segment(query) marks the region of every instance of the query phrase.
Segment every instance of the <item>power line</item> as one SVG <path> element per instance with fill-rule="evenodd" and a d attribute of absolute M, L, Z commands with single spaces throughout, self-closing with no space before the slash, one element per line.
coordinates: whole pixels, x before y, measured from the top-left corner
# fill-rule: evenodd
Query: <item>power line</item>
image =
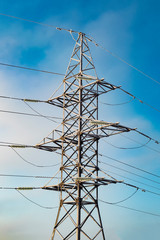
<path fill-rule="evenodd" d="M 20 187 L 16 188 L 12 187 L 0 187 L 0 190 L 15 190 L 22 196 L 27 200 L 32 203 L 42 208 L 49 209 L 53 209 L 58 208 L 57 206 L 51 207 L 44 206 L 39 204 L 40 203 L 37 203 L 24 195 L 22 192 L 19 191 L 24 190 L 38 190 L 43 188 L 39 187 Z"/>
<path fill-rule="evenodd" d="M 140 142 L 131 138 L 124 135 L 120 134 L 121 136 L 134 142 L 141 144 Z M 153 148 L 146 145 L 144 145 L 145 147 L 156 152 L 160 153 L 160 151 L 157 150 Z"/>
<path fill-rule="evenodd" d="M 108 172 L 116 175 L 126 179 L 129 180 L 131 180 L 132 181 L 146 186 L 149 187 L 153 188 L 157 190 L 160 190 L 160 188 L 147 184 L 140 181 L 138 181 L 128 177 L 122 175 L 114 172 L 107 169 L 106 171 Z M 104 169 L 103 169 L 104 171 L 106 170 Z"/>
<path fill-rule="evenodd" d="M 91 38 L 87 38 L 88 40 L 92 42 L 97 46 L 101 47 L 102 48 L 109 53 L 120 60 L 121 61 L 125 63 L 137 71 L 154 81 L 159 84 L 160 84 L 160 82 L 159 82 L 153 78 L 146 74 L 142 71 L 128 63 L 124 60 L 118 56 L 107 49 L 106 49 L 102 46 L 101 45 L 96 43 L 94 39 L 91 36 L 87 35 Z M 0 15 L 4 16 L 21 20 L 38 24 L 49 27 L 53 27 L 57 29 L 58 30 L 64 30 L 69 32 L 72 33 L 72 32 L 79 33 L 78 31 L 75 31 L 71 29 L 60 28 L 53 25 L 51 25 L 43 23 L 30 20 L 14 16 L 1 13 L 0 14 Z M 49 73 L 59 75 L 63 75 L 64 77 L 64 74 L 51 72 L 43 70 L 41 70 L 25 67 L 13 65 L 10 64 L 0 63 L 2 65 L 13 67 L 16 67 L 30 70 L 43 72 L 45 73 Z M 160 112 L 160 110 L 145 102 L 139 99 L 121 88 L 118 88 L 125 92 L 132 96 L 133 96 L 134 99 L 136 99 L 142 103 L 159 112 Z M 120 104 L 115 104 L 118 105 L 122 105 Z M 126 103 L 121 103 L 124 104 Z M 110 105 L 112 104 L 107 104 Z"/>
<path fill-rule="evenodd" d="M 1 95 L 0 98 L 8 99 L 13 100 L 17 100 L 31 102 L 37 103 L 41 102 L 45 103 L 48 101 L 42 100 L 37 99 L 39 100 L 36 99 L 29 99 L 14 97 Z"/>
<path fill-rule="evenodd" d="M 111 106 L 115 106 L 127 104 L 133 101 L 134 100 L 136 99 L 134 98 L 133 98 L 130 100 L 125 102 L 117 103 L 108 103 L 100 101 L 99 102 L 104 105 Z"/>
<path fill-rule="evenodd" d="M 132 97 L 132 99 L 126 102 L 114 104 L 104 103 L 106 102 L 99 102 L 102 104 L 106 105 L 110 106 L 109 105 L 113 106 L 126 104 L 131 102 L 136 99 L 137 100 L 141 103 L 144 104 L 149 107 L 153 109 L 158 112 L 160 112 L 160 110 L 151 105 L 136 97 L 132 94 L 128 92 L 120 87 L 116 88 L 121 90 Z M 48 102 L 43 100 L 29 99 L 18 98 L 5 96 L 0 96 L 0 98 L 3 98 L 17 100 L 21 100 L 27 102 L 41 102 L 48 103 Z M 64 75 L 63 73 L 62 75 Z"/>
<path fill-rule="evenodd" d="M 41 187 L 0 187 L 0 190 L 36 190 L 43 189 Z"/>
<path fill-rule="evenodd" d="M 128 148 L 118 147 L 110 143 L 108 143 L 106 140 L 105 142 L 111 145 L 114 147 L 121 149 L 130 149 L 139 148 L 145 146 L 152 140 L 154 143 L 159 144 L 160 144 L 160 142 L 159 141 L 155 139 L 140 131 L 135 128 L 133 129 L 134 128 L 129 128 L 130 131 L 134 131 L 143 136 L 146 138 L 150 139 L 149 140 L 148 142 L 138 147 L 129 148 L 128 146 Z"/>
<path fill-rule="evenodd" d="M 12 147 L 11 147 L 14 152 L 25 162 L 33 166 L 41 168 L 52 167 L 59 165 L 59 163 L 50 165 L 38 165 L 31 162 L 27 160 L 23 157 Z"/>
<path fill-rule="evenodd" d="M 109 156 L 99 153 L 99 156 L 101 156 L 109 159 L 124 165 L 132 168 L 140 171 L 146 173 L 155 177 L 160 178 L 160 176 L 151 172 L 145 170 L 134 166 L 132 165 L 119 160 Z M 105 162 L 99 161 L 100 162 L 104 163 L 105 165 Z"/>
<path fill-rule="evenodd" d="M 137 188 L 143 191 L 144 192 L 148 192 L 152 194 L 160 196 L 160 193 L 154 192 L 149 190 L 143 189 L 134 185 L 132 185 L 122 181 L 123 182 L 119 182 L 121 183 L 131 187 Z M 104 168 L 102 172 L 106 170 Z M 101 169 L 102 168 L 98 169 L 101 170 Z M 106 171 L 108 171 L 107 169 Z M 111 172 L 110 170 L 109 172 Z M 113 172 L 112 171 L 112 173 L 113 173 Z M 118 175 L 118 174 L 117 173 L 117 175 Z M 122 175 L 122 177 L 123 177 L 123 176 Z M 160 184 L 160 183 L 159 182 L 159 184 Z"/>
<path fill-rule="evenodd" d="M 141 210 L 129 207 L 124 206 L 122 205 L 109 203 L 109 202 L 99 199 L 99 201 L 107 204 L 119 207 L 134 211 L 141 213 L 142 213 L 154 216 L 159 217 L 160 217 L 160 214 L 156 214 L 154 213 Z"/>
<path fill-rule="evenodd" d="M 131 198 L 137 193 L 138 189 L 138 187 L 130 196 L 122 200 L 115 202 L 110 203 L 112 202 L 108 202 L 108 203 L 113 205 L 116 204 L 124 202 Z M 103 202 L 105 201 L 101 200 L 99 201 Z"/>
<path fill-rule="evenodd" d="M 56 26 L 43 23 L 31 20 L 19 17 L 15 16 L 2 13 L 0 13 L 1 16 L 6 16 L 7 17 L 16 19 L 25 21 L 37 24 L 45 26 L 50 27 L 56 28 Z"/>
<path fill-rule="evenodd" d="M 0 177 L 9 177 L 24 178 L 33 178 L 44 179 L 48 178 L 47 179 L 52 177 L 48 176 L 38 176 L 28 175 L 24 175 L 10 174 L 1 174 L 0 172 Z M 54 178 L 58 179 L 60 178 L 56 177 Z"/>
<path fill-rule="evenodd" d="M 35 148 L 35 146 L 33 145 L 29 145 L 15 144 L 4 142 L 0 142 L 1 143 L 3 144 L 0 144 L 0 147 L 4 147 L 15 148 Z"/>
<path fill-rule="evenodd" d="M 58 208 L 57 206 L 53 207 L 49 207 L 41 205 L 38 203 L 37 203 L 24 195 L 25 194 L 21 194 L 23 193 L 21 192 L 17 189 L 16 189 L 18 193 L 22 196 L 27 200 L 32 203 L 40 207 L 46 209 L 50 209 L 48 210 Z"/>
<path fill-rule="evenodd" d="M 31 68 L 17 65 L 9 64 L 0 62 L 0 65 L 8 67 L 16 68 L 28 70 L 39 72 L 50 74 L 64 76 L 65 74 L 58 73 L 50 71 L 43 70 Z"/>
<path fill-rule="evenodd" d="M 25 101 L 24 102 L 29 108 L 40 116 L 47 119 L 47 120 L 51 121 L 55 123 L 56 123 L 58 122 L 54 120 L 49 118 L 48 117 L 43 115 L 36 110 L 32 107 Z"/>
<path fill-rule="evenodd" d="M 68 162 L 64 162 L 65 168 L 66 169 L 60 169 L 65 173 L 70 171 L 70 172 L 65 179 L 64 177 L 64 182 L 66 182 L 66 186 L 64 183 L 64 189 L 69 189 L 66 191 L 69 191 L 69 197 L 73 196 L 72 197 L 73 201 L 74 199 L 74 195 L 78 188 L 78 185 L 81 193 L 81 183 L 75 183 L 66 181 L 66 179 L 69 176 L 70 179 L 68 179 L 69 181 L 72 177 L 72 173 L 74 177 L 76 173 L 79 178 L 81 178 L 81 173 L 85 176 L 86 176 L 85 173 L 86 169 L 84 167 L 85 171 L 82 171 L 82 167 L 81 164 L 77 164 L 77 160 L 75 163 L 75 166 L 72 158 L 72 157 L 75 153 L 75 149 L 73 147 L 73 154 L 70 154 L 72 150 L 69 145 L 70 145 L 70 143 L 77 146 L 78 144 L 78 147 L 76 148 L 77 154 L 80 158 L 78 159 L 78 163 L 81 163 L 82 155 L 83 154 L 84 154 L 81 147 L 82 147 L 82 143 L 84 143 L 84 139 L 80 136 L 83 129 L 84 128 L 80 126 L 79 129 L 80 130 L 76 132 L 77 139 L 79 136 L 78 143 L 77 145 L 77 142 L 73 133 L 74 128 L 69 131 L 67 141 L 65 138 L 66 136 L 64 138 L 64 134 L 62 131 L 62 135 L 58 134 L 61 136 L 62 144 L 60 143 L 59 138 L 55 143 L 60 146 L 62 145 L 62 149 L 64 144 L 69 146 L 68 148 L 65 152 L 63 151 L 62 150 L 62 154 L 65 157 L 66 152 L 68 150 L 68 152 L 70 156 L 70 158 L 68 157 L 66 161 Z M 86 155 L 88 154 L 85 151 L 85 155 L 89 160 L 87 164 L 86 162 L 86 166 L 88 163 L 88 168 L 90 167 L 91 170 L 88 174 L 87 176 L 92 176 L 96 171 L 98 174 L 98 170 L 97 166 L 89 166 L 90 163 L 92 163 L 92 158 L 90 158 L 90 154 Z M 86 137 L 85 141 L 87 142 L 88 140 L 88 136 L 91 138 L 92 138 L 92 145 L 89 146 L 89 148 L 94 149 L 97 149 L 95 150 L 96 154 L 97 157 L 98 153 L 98 147 L 96 148 L 95 145 L 96 139 L 94 136 L 89 136 L 89 135 Z M 77 119 L 76 119 L 74 124 L 73 125 L 71 120 L 71 126 L 75 126 L 77 131 L 77 120 L 78 121 L 82 122 L 80 118 L 82 114 L 83 116 L 83 112 L 79 113 L 81 111 L 77 112 Z M 82 83 L 79 88 L 79 95 L 80 97 L 78 103 L 79 101 L 79 109 L 82 108 L 83 108 L 83 99 L 81 99 L 81 89 Z M 75 202 L 75 204 L 73 204 L 73 207 L 77 205 L 77 209 L 79 205 L 80 207 L 80 202 L 83 202 L 81 198 L 81 194 L 78 193 L 79 195 Z M 76 100 L 72 99 L 72 96 L 70 95 L 71 98 L 69 100 L 71 102 L 73 101 L 72 107 L 73 106 L 75 105 L 75 101 Z M 92 116 L 91 114 L 94 109 L 93 110 L 87 109 L 89 117 Z M 62 186 L 58 184 L 56 189 L 60 189 L 61 193 L 62 193 L 63 187 L 62 188 L 59 186 Z M 52 139 L 51 140 L 52 142 L 53 137 L 52 135 L 44 139 Z M 83 42 L 83 34 L 81 40 L 81 47 L 83 47 L 82 40 Z M 60 205 L 62 202 L 63 207 L 65 208 L 64 204 L 66 203 L 61 200 Z M 46 144 L 46 141 L 44 140 L 42 144 L 40 145 L 42 146 Z M 95 101 L 95 96 L 90 102 L 90 105 L 94 99 Z M 73 111 L 68 108 L 68 112 L 70 110 L 70 114 Z M 151 139 L 146 134 L 145 137 L 149 138 L 150 141 Z M 66 215 L 66 211 L 64 217 L 62 217 L 62 221 L 65 217 Z M 74 190 L 73 191 L 71 194 L 70 189 Z M 97 200 L 95 203 L 96 204 L 95 207 L 97 207 Z M 83 50 L 79 53 L 82 55 Z M 128 128 L 127 131 L 133 130 Z M 98 104 L 97 106 L 97 114 L 98 112 Z M 76 226 L 80 226 L 79 222 Z M 22 190 L 21 188 L 15 190 Z M 79 220 L 80 218 L 80 211 L 79 213 Z M 70 121 L 70 117 L 73 115 L 69 116 L 69 119 Z M 9 146 L 13 148 L 15 147 L 13 146 Z M 129 184 L 123 183 L 125 184 L 129 186 Z M 74 79 L 72 83 L 73 85 L 74 81 Z M 97 100 L 97 105 L 98 103 L 98 98 Z M 115 181 L 111 181 L 114 183 L 115 183 Z M 65 122 L 64 125 L 66 128 Z M 96 184 L 95 187 L 94 189 L 96 189 Z M 76 49 L 76 53 L 77 55 L 77 51 Z M 91 59 L 89 59 L 88 64 L 90 60 Z M 148 191 L 152 193 L 154 192 Z M 71 233 L 74 231 L 73 229 Z M 83 71 L 79 72 L 82 73 Z M 112 132 L 112 129 L 108 129 L 111 130 Z M 69 88 L 72 89 L 72 88 L 73 87 Z M 73 118 L 73 117 L 71 118 L 72 120 Z M 90 130 L 92 130 L 91 127 Z M 139 132 L 138 132 L 138 133 L 142 134 Z M 51 189 L 54 190 L 54 188 Z M 93 200 L 95 199 L 93 198 L 92 198 Z M 85 51 L 86 53 L 86 48 Z M 126 130 L 125 128 L 124 131 Z M 45 150 L 45 145 L 44 148 Z M 94 202 L 92 202 L 93 203 L 94 205 Z M 72 162 L 72 166 L 71 164 Z M 94 171 L 93 169 L 94 167 Z"/>
<path fill-rule="evenodd" d="M 156 195 L 160 196 L 160 193 L 155 192 L 142 188 L 138 187 L 134 185 L 132 185 L 123 181 L 121 182 L 120 183 L 125 185 L 131 187 L 142 190 L 142 192 L 146 192 Z M 100 170 L 101 170 L 101 169 L 100 168 Z M 159 182 L 159 184 L 160 184 L 160 183 Z"/>
<path fill-rule="evenodd" d="M 140 103 L 144 104 L 149 107 L 153 109 L 158 112 L 160 112 L 160 110 L 149 104 L 137 97 L 125 90 L 120 87 L 117 89 L 119 89 L 125 93 L 129 95 L 140 102 Z"/>
<path fill-rule="evenodd" d="M 141 190 L 143 192 L 147 192 L 155 195 L 160 196 L 160 193 L 155 192 L 142 188 L 135 186 L 125 182 L 123 182 L 121 183 L 127 186 L 137 188 Z"/>
<path fill-rule="evenodd" d="M 96 42 L 94 38 L 87 34 L 87 37 L 88 35 L 90 39 L 89 40 L 95 44 L 95 46 L 99 47 L 108 53 L 122 62 L 126 64 L 130 67 L 137 71 L 138 72 L 151 80 L 160 85 L 160 82 L 155 79 L 147 74 L 136 67 L 132 65 L 126 61 L 122 58 L 120 57 L 116 54 L 112 52 L 100 44 Z"/>
<path fill-rule="evenodd" d="M 132 65 L 120 57 L 116 54 L 107 49 L 95 41 L 94 38 L 87 34 L 86 37 L 88 36 L 90 38 L 87 38 L 88 40 L 92 42 L 98 47 L 99 47 L 108 53 L 122 62 L 126 64 L 141 74 L 155 82 L 160 85 L 160 82 L 155 79 L 147 74 L 136 67 Z M 0 13 L 1 16 L 5 16 L 7 17 L 16 19 L 32 23 L 38 24 L 43 26 L 55 28 L 57 30 L 63 30 L 73 33 L 71 32 L 80 33 L 77 31 L 75 31 L 71 29 L 67 29 L 58 27 L 53 25 L 44 23 L 31 20 L 19 17 L 17 17 L 15 16 L 2 13 Z"/>
<path fill-rule="evenodd" d="M 130 102 L 131 102 L 136 99 L 139 103 L 144 104 L 149 107 L 158 112 L 160 112 L 160 110 L 149 104 L 139 98 L 135 96 L 131 93 L 130 93 L 122 88 L 117 86 L 114 87 L 118 87 L 115 89 L 118 89 L 122 91 L 131 97 L 133 98 L 129 101 L 123 103 L 117 104 L 119 103 L 115 104 L 109 104 L 104 102 L 100 102 L 101 104 L 115 106 L 113 105 L 117 106 L 115 105 L 121 105 L 126 104 Z"/>
<path fill-rule="evenodd" d="M 24 21 L 28 22 L 33 23 L 47 27 L 55 28 L 57 30 L 64 30 L 68 32 L 71 32 L 78 33 L 80 32 L 71 29 L 67 29 L 58 27 L 50 24 L 42 23 L 44 22 L 39 22 L 32 20 L 27 19 L 19 17 L 17 17 L 15 16 L 2 13 L 0 13 L 1 16 L 5 16 L 10 18 L 14 18 L 15 19 Z"/>
<path fill-rule="evenodd" d="M 104 163 L 103 161 L 103 165 L 104 164 L 117 169 L 131 174 L 139 177 L 149 181 L 153 182 L 157 184 L 160 184 L 160 182 L 155 181 L 146 177 L 140 175 L 132 172 L 118 167 L 108 163 Z"/>
<path fill-rule="evenodd" d="M 103 141 L 112 146 L 115 148 L 124 150 L 129 149 L 136 149 L 146 146 L 151 140 L 150 138 L 146 143 L 139 146 L 133 147 L 120 147 L 108 142 L 109 141 L 107 141 L 103 139 Z"/>
<path fill-rule="evenodd" d="M 48 116 L 39 114 L 34 114 L 22 112 L 13 111 L 5 110 L 0 110 L 1 113 L 5 113 L 14 114 L 22 115 L 36 117 L 40 117 L 47 118 L 49 121 L 49 118 L 54 119 L 63 119 L 59 117 Z"/>

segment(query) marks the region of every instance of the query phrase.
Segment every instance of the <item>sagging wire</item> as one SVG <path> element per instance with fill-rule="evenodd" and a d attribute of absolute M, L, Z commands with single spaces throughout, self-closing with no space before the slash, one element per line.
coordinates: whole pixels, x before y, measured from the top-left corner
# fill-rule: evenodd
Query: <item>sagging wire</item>
<path fill-rule="evenodd" d="M 160 142 L 147 135 L 136 129 L 134 131 L 147 138 L 148 138 L 153 141 L 157 144 L 159 144 Z"/>
<path fill-rule="evenodd" d="M 37 203 L 24 195 L 20 190 L 16 189 L 15 189 L 17 192 L 27 200 L 35 205 L 37 205 L 37 206 L 42 208 L 47 209 L 49 210 L 58 208 L 58 206 L 50 207 L 45 206 L 41 205 L 38 203 Z"/>
<path fill-rule="evenodd" d="M 44 101 L 46 100 L 33 99 L 19 98 L 17 97 L 3 96 L 1 94 L 0 98 L 8 99 L 13 100 L 17 100 L 22 101 L 33 111 L 38 114 L 38 115 L 27 113 L 20 112 L 16 112 L 4 110 L 0 110 L 0 112 L 9 113 L 18 114 L 32 116 L 37 116 L 42 117 L 54 122 L 58 122 L 51 119 L 53 118 L 54 119 L 63 119 L 59 117 L 47 116 L 46 116 L 40 113 L 32 107 L 30 106 L 28 102 L 37 103 L 48 103 L 48 100 Z"/>
<path fill-rule="evenodd" d="M 46 115 L 43 115 L 36 110 L 32 107 L 25 101 L 23 101 L 30 109 L 42 117 L 47 119 L 47 120 L 51 121 L 55 123 L 59 123 L 58 122 L 45 116 Z"/>
<path fill-rule="evenodd" d="M 49 165 L 38 165 L 31 162 L 27 160 L 23 157 L 16 151 L 14 147 L 11 147 L 12 150 L 25 162 L 33 166 L 41 168 L 44 168 L 58 166 L 59 164 L 60 163 Z"/>
<path fill-rule="evenodd" d="M 105 129 L 105 126 L 106 128 L 109 123 L 110 125 L 111 126 L 115 126 L 116 123 L 116 126 L 120 127 L 125 127 L 123 126 L 118 123 L 120 122 L 114 123 L 110 123 L 103 120 L 97 120 L 93 119 L 92 118 L 91 123 L 94 123 L 94 125 L 103 125 Z M 156 141 L 155 139 L 140 131 L 135 128 L 126 127 L 124 128 L 127 128 L 129 132 L 130 131 L 134 131 L 143 136 L 149 139 L 148 142 L 143 145 L 141 146 L 143 146 L 149 143 L 151 140 L 157 144 L 158 144 L 160 143 L 157 139 Z M 99 127 L 99 129 L 101 128 L 103 127 Z M 138 148 L 140 147 L 135 147 Z"/>
<path fill-rule="evenodd" d="M 131 138 L 127 136 L 125 136 L 122 134 L 120 134 L 121 136 L 125 138 L 130 140 L 139 144 L 142 144 L 140 142 Z M 160 151 L 157 150 L 150 147 L 146 145 L 145 146 L 145 147 L 156 152 L 160 153 Z M 160 177 L 160 176 L 159 175 L 159 177 Z"/>
<path fill-rule="evenodd" d="M 116 204 L 121 203 L 126 201 L 135 195 L 139 189 L 138 187 L 130 196 L 122 200 L 115 202 L 109 202 L 99 199 L 99 201 L 113 205 Z"/>
<path fill-rule="evenodd" d="M 157 216 L 155 217 L 160 217 L 160 214 L 156 214 L 154 213 L 141 210 L 129 207 L 128 207 L 121 205 L 117 204 L 113 205 L 112 203 L 109 203 L 103 200 L 99 199 L 99 201 L 100 201 L 107 204 L 115 206 L 126 209 L 134 211 L 141 213 L 143 213 L 148 215 Z"/>
<path fill-rule="evenodd" d="M 149 104 L 137 97 L 125 90 L 120 86 L 118 87 L 119 86 L 115 86 L 117 90 L 118 89 L 122 91 L 131 97 L 133 98 L 130 100 L 130 101 L 118 104 L 110 104 L 102 102 L 101 103 L 105 105 L 109 105 L 113 106 L 126 104 L 132 102 L 133 100 L 137 100 L 139 103 L 144 104 L 149 107 L 153 109 L 158 112 L 160 112 L 160 110 Z"/>
<path fill-rule="evenodd" d="M 151 140 L 150 138 L 146 143 L 141 145 L 142 146 L 132 147 L 120 147 L 115 145 L 111 143 L 110 143 L 104 139 L 103 140 L 103 141 L 112 146 L 115 148 L 124 150 L 129 149 L 136 149 L 141 148 L 147 145 Z"/>
<path fill-rule="evenodd" d="M 116 104 L 110 103 L 108 103 L 100 101 L 99 102 L 104 105 L 111 106 L 115 106 L 122 105 L 130 103 L 134 100 L 135 100 L 135 97 L 132 97 L 132 99 L 128 101 L 120 103 L 114 103 Z"/>

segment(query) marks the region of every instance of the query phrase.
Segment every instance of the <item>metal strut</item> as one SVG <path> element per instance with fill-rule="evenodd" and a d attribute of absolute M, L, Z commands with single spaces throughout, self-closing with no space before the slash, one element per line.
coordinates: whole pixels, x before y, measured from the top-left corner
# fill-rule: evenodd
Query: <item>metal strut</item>
<path fill-rule="evenodd" d="M 118 183 L 112 179 L 106 179 L 98 175 L 99 170 L 98 165 L 98 143 L 101 137 L 108 137 L 112 135 L 132 130 L 117 123 L 102 122 L 98 120 L 98 95 L 117 89 L 116 87 L 98 78 L 96 72 L 88 44 L 88 40 L 83 33 L 79 33 L 70 61 L 64 80 L 64 93 L 48 100 L 48 103 L 55 105 L 63 109 L 63 122 L 55 129 L 40 143 L 36 145 L 36 148 L 52 152 L 56 151 L 61 154 L 61 182 L 54 185 L 44 185 L 46 190 L 60 191 L 60 204 L 55 224 L 51 238 L 51 240 L 67 239 L 74 240 L 90 239 L 95 240 L 105 240 L 104 232 L 98 204 L 98 190 L 99 186 Z"/>

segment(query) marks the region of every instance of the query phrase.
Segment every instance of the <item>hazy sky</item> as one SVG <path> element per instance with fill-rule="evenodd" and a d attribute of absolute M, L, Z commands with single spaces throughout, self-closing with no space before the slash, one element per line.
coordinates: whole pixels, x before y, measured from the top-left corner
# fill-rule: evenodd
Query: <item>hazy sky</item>
<path fill-rule="evenodd" d="M 116 54 L 154 79 L 160 82 L 159 60 L 160 52 L 159 42 L 160 28 L 160 5 L 158 0 L 132 0 L 66 1 L 52 1 L 46 0 L 22 1 L 0 0 L 0 13 L 11 15 L 56 26 L 84 32 L 91 35 L 96 41 L 107 49 Z M 56 72 L 65 73 L 75 43 L 70 34 L 64 31 L 59 31 L 52 27 L 47 27 L 7 17 L 0 15 L 0 62 Z M 56 217 L 57 209 L 49 210 L 40 208 L 29 202 L 14 190 L 0 190 L 0 239 L 7 240 L 49 239 Z M 89 43 L 96 68 L 99 78 L 103 77 L 109 82 L 119 85 L 153 107 L 160 110 L 159 97 L 160 85 L 153 80 L 146 77 L 112 56 L 102 49 L 97 47 L 93 43 Z M 158 240 L 160 233 L 160 218 L 106 204 L 100 203 L 104 228 L 108 240 Z M 64 78 L 60 76 L 0 66 L 0 95 L 25 98 L 48 99 Z M 125 105 L 109 106 L 100 104 L 100 113 L 99 118 L 109 122 L 117 122 L 130 127 L 136 127 L 141 131 L 160 141 L 159 112 L 135 100 Z M 28 144 L 35 144 L 41 141 L 59 123 L 54 123 L 44 118 L 14 115 L 0 112 L 0 141 L 13 142 Z M 116 148 L 102 141 L 100 145 L 100 151 L 104 154 L 158 175 L 160 175 L 160 146 L 151 142 L 146 147 L 124 150 Z M 114 166 L 101 165 L 104 169 L 117 178 L 153 192 L 160 194 L 159 178 L 139 171 L 102 157 L 100 160 Z M 37 168 L 24 162 L 11 148 L 0 147 L 1 167 L 0 174 L 17 174 L 51 176 L 57 171 L 59 167 L 47 168 Z M 121 205 L 153 213 L 160 214 L 160 196 L 150 193 L 138 191 L 132 198 Z M 28 161 L 41 165 L 50 165 L 59 162 L 60 157 L 54 154 L 36 150 L 22 149 L 17 151 Z M 131 188 L 119 185 L 100 189 L 99 197 L 105 201 L 117 202 L 126 198 L 135 191 Z M 22 192 L 32 200 L 44 206 L 58 206 L 59 197 L 57 193 L 42 191 Z M 45 184 L 46 180 L 0 177 L 0 187 L 41 186 Z M 19 111 L 35 114 L 25 103 L 0 98 L 0 110 Z M 128 96 L 119 91 L 101 97 L 100 101 L 112 104 L 123 103 L 132 99 Z M 139 144 L 119 136 L 106 139 L 110 143 L 119 147 L 139 147 Z M 35 109 L 46 115 L 60 116 L 61 112 L 54 107 L 41 104 L 31 104 Z M 145 144 L 148 140 L 135 134 L 124 135 Z"/>

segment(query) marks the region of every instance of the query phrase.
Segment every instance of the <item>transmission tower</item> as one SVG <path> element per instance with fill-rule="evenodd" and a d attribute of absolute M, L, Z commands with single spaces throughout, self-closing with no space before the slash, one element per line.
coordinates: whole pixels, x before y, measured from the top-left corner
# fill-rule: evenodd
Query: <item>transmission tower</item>
<path fill-rule="evenodd" d="M 98 98 L 100 95 L 116 89 L 117 87 L 97 77 L 94 65 L 88 44 L 88 39 L 85 34 L 79 32 L 66 74 L 63 80 L 64 88 L 64 92 L 60 95 L 49 99 L 47 103 L 54 105 L 63 109 L 63 122 L 38 144 L 36 146 L 37 148 L 53 152 L 55 151 L 61 155 L 61 164 L 60 169 L 61 175 L 61 179 L 59 183 L 54 185 L 46 185 L 43 189 L 56 191 L 60 191 L 60 200 L 59 207 L 52 235 L 50 240 L 66 239 L 72 239 L 76 240 L 89 239 L 104 240 L 105 238 L 98 202 L 98 189 L 100 185 L 116 184 L 118 180 L 108 177 L 107 179 L 103 177 L 99 177 L 98 156 L 98 144 L 100 139 L 109 136 L 132 130 L 117 123 L 104 122 L 98 120 Z"/>

